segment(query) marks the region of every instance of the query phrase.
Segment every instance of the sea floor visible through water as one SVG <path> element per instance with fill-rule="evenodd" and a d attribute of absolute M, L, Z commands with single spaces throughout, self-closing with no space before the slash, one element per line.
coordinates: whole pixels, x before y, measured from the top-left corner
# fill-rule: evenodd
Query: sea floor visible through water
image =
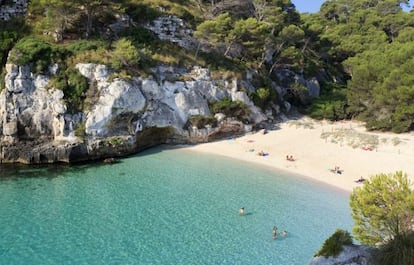
<path fill-rule="evenodd" d="M 307 265 L 326 239 L 339 228 L 351 231 L 352 221 L 348 204 L 349 194 L 306 178 L 226 158 L 196 153 L 180 149 L 154 148 L 112 164 L 99 163 L 65 166 L 59 165 L 35 167 L 9 166 L 0 168 L 0 264 L 217 264 L 262 264 Z M 272 229 L 276 224 L 279 236 L 272 240 Z M 245 207 L 245 216 L 239 216 L 240 207 Z M 283 230 L 287 230 L 287 237 L 279 235 Z"/>

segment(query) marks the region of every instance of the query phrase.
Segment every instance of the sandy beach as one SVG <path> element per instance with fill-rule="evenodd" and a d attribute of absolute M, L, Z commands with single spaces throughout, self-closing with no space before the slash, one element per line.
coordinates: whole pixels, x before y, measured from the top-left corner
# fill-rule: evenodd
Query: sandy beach
<path fill-rule="evenodd" d="M 414 184 L 414 133 L 399 134 L 367 132 L 362 123 L 353 121 L 334 122 L 318 121 L 305 117 L 299 119 L 279 123 L 274 130 L 253 132 L 240 137 L 186 147 L 187 150 L 224 156 L 272 167 L 311 178 L 350 192 L 356 187 L 362 184 L 354 182 L 361 177 L 368 179 L 372 176 L 379 173 L 393 173 L 400 170 L 407 174 Z M 286 155 L 293 156 L 294 161 L 287 160 Z M 331 172 L 335 167 L 339 167 L 339 172 Z M 265 156 L 258 155 L 262 150 Z"/>

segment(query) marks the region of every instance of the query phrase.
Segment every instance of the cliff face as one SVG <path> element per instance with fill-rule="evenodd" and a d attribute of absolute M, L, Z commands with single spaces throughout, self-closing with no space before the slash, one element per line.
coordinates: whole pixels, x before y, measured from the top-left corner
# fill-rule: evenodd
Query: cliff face
<path fill-rule="evenodd" d="M 154 145 L 165 143 L 184 143 L 206 141 L 210 136 L 226 127 L 226 123 L 222 123 L 216 128 L 197 129 L 186 126 L 188 119 L 191 115 L 211 115 L 208 105 L 208 101 L 217 101 L 224 97 L 245 102 L 251 110 L 251 120 L 258 123 L 268 118 L 250 101 L 245 92 L 239 90 L 237 81 L 212 80 L 208 70 L 195 67 L 189 70 L 181 68 L 159 67 L 154 71 L 156 75 L 147 78 L 135 77 L 130 80 L 109 79 L 111 73 L 105 65 L 87 64 L 77 64 L 76 67 L 83 76 L 87 77 L 94 88 L 94 99 L 88 109 L 83 112 L 74 114 L 67 113 L 63 92 L 50 86 L 50 76 L 33 74 L 28 66 L 18 66 L 9 64 L 6 68 L 5 88 L 0 94 L 0 131 L 1 141 L 0 158 L 2 163 L 18 162 L 25 163 L 48 163 L 60 161 L 65 162 L 77 161 L 129 154 Z M 246 128 L 240 122 L 238 130 L 242 131 Z M 178 79 L 189 81 L 168 81 Z M 57 69 L 51 69 L 50 75 Z"/>
<path fill-rule="evenodd" d="M 51 65 L 48 75 L 33 74 L 29 66 L 6 65 L 5 89 L 0 92 L 0 163 L 38 163 L 71 162 L 130 154 L 152 146 L 164 143 L 193 143 L 206 141 L 222 133 L 242 132 L 251 129 L 253 125 L 273 118 L 274 114 L 280 113 L 280 106 L 274 105 L 266 111 L 266 115 L 248 98 L 246 91 L 256 91 L 248 76 L 245 80 L 212 80 L 209 70 L 198 67 L 187 68 L 181 67 L 159 66 L 151 70 L 153 74 L 147 77 L 136 76 L 126 80 L 111 77 L 117 75 L 104 65 L 78 63 L 75 68 L 89 80 L 90 87 L 87 100 L 89 105 L 82 113 L 68 113 L 62 90 L 55 89 L 50 81 L 59 69 L 58 65 Z M 246 125 L 240 122 L 227 120 L 223 115 L 218 115 L 219 125 L 215 127 L 199 128 L 188 126 L 189 117 L 195 115 L 211 115 L 208 103 L 220 100 L 225 97 L 244 102 L 250 109 L 250 120 L 252 124 Z M 192 36 L 192 30 L 185 25 L 184 21 L 176 17 L 169 16 L 159 18 L 145 26 L 160 39 L 167 40 L 186 49 L 192 49 L 197 46 L 197 42 Z M 305 80 L 293 72 L 281 72 L 279 79 L 293 79 L 307 87 L 310 96 L 317 96 L 319 92 L 319 83 L 314 80 Z M 281 98 L 290 89 L 271 84 Z M 289 102 L 284 102 L 284 109 L 289 110 L 290 106 Z M 21 1 L 22 5 L 27 7 L 27 2 Z M 201 45 L 200 49 L 208 49 Z M 16 2 L 15 7 L 21 5 Z"/>

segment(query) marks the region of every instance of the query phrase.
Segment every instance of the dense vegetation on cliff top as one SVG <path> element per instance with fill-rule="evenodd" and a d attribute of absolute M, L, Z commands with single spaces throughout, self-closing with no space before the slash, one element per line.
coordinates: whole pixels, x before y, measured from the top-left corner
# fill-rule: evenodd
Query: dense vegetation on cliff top
<path fill-rule="evenodd" d="M 23 18 L 0 23 L 0 60 L 2 69 L 7 61 L 19 64 L 32 63 L 36 72 L 44 72 L 51 63 L 59 63 L 61 70 L 53 81 L 53 85 L 65 91 L 65 99 L 75 111 L 88 106 L 87 83 L 72 67 L 78 62 L 91 62 L 109 64 L 123 79 L 138 74 L 147 75 L 152 65 L 163 64 L 188 66 L 197 65 L 207 67 L 221 77 L 243 76 L 247 70 L 254 70 L 257 90 L 249 95 L 262 109 L 279 100 L 272 86 L 272 82 L 291 88 L 284 99 L 300 106 L 315 117 L 332 119 L 357 118 L 366 121 L 368 128 L 378 130 L 408 131 L 414 129 L 414 12 L 403 12 L 401 6 L 407 4 L 409 0 L 327 0 L 316 14 L 299 14 L 290 0 L 122 0 L 118 1 L 102 0 L 83 1 L 79 0 L 31 0 L 27 15 Z M 176 15 L 184 20 L 195 30 L 194 35 L 201 43 L 210 47 L 209 52 L 196 50 L 189 52 L 173 44 L 156 39 L 143 25 L 162 15 Z M 310 103 L 302 99 L 303 85 L 293 79 L 286 83 L 286 79 L 280 77 L 280 72 L 301 74 L 306 78 L 316 77 L 322 86 L 321 96 Z M 109 27 L 125 14 L 129 16 L 129 26 L 119 31 Z"/>

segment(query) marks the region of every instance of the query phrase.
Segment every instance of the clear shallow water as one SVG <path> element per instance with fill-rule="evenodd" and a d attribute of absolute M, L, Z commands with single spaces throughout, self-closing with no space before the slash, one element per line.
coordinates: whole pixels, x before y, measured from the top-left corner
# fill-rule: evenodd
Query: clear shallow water
<path fill-rule="evenodd" d="M 153 149 L 115 164 L 93 164 L 68 167 L 58 166 L 38 168 L 0 168 L 0 264 L 261 264 L 306 265 L 325 240 L 338 228 L 351 230 L 352 222 L 348 205 L 348 194 L 298 177 L 287 176 L 268 169 L 232 160 L 178 150 Z M 288 230 L 288 237 L 272 239 L 272 226 L 277 224 L 279 231 Z M 246 215 L 242 217 L 238 214 L 239 207 L 245 207 Z"/>

